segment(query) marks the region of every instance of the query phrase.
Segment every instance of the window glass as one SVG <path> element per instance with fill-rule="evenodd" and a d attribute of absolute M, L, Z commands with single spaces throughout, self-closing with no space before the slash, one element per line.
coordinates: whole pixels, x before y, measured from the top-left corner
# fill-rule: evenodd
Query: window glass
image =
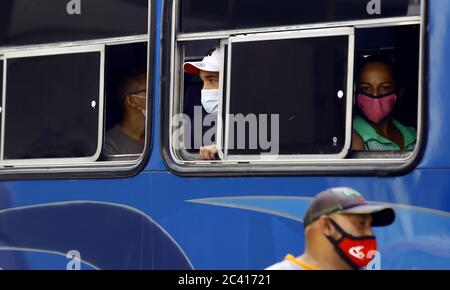
<path fill-rule="evenodd" d="M 209 0 L 180 0 L 180 32 L 187 33 L 221 30 L 246 29 L 251 28 L 290 25 L 351 20 L 361 20 L 415 15 L 419 15 L 420 1 L 416 0 L 365 1 L 359 0 L 280 0 L 275 2 L 256 0 L 215 0 L 213 6 Z"/>
<path fill-rule="evenodd" d="M 1 0 L 0 5 L 0 46 L 9 45 L 25 45 L 55 42 L 84 40 L 146 34 L 148 25 L 148 0 L 77 0 L 73 1 L 65 0 Z"/>
<path fill-rule="evenodd" d="M 225 143 L 229 146 L 227 155 L 257 155 L 265 153 L 285 155 L 338 155 L 346 149 L 347 94 L 347 76 L 349 52 L 349 35 L 344 35 L 332 36 L 236 42 L 231 42 L 231 67 L 230 74 L 228 114 L 233 121 L 228 120 Z M 238 127 L 246 129 L 244 141 Z M 240 115 L 247 118 L 244 128 Z M 271 141 L 270 147 L 265 141 Z"/>
<path fill-rule="evenodd" d="M 95 155 L 99 146 L 99 137 L 100 87 L 101 56 L 101 52 L 90 52 L 59 55 L 29 57 L 8 59 L 7 64 L 6 102 L 5 112 L 4 159 L 68 158 L 75 157 L 91 157 Z"/>

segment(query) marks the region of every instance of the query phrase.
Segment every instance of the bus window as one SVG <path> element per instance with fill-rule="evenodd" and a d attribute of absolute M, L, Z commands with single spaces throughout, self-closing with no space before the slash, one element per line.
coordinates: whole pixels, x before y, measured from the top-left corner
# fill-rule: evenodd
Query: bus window
<path fill-rule="evenodd" d="M 209 114 L 202 104 L 202 92 L 204 85 L 203 81 L 198 73 L 188 73 L 181 68 L 182 81 L 180 81 L 179 94 L 180 98 L 176 105 L 180 116 L 183 116 L 183 123 L 184 129 L 176 131 L 180 134 L 175 137 L 180 143 L 178 147 L 177 154 L 182 155 L 182 158 L 188 160 L 200 160 L 199 154 L 201 146 L 208 146 L 214 144 L 216 137 L 216 114 Z M 220 42 L 216 40 L 201 41 L 187 42 L 182 48 L 184 52 L 183 55 L 182 64 L 192 62 L 201 62 L 205 55 L 214 48 L 219 46 Z M 210 138 L 205 139 L 209 131 Z"/>
<path fill-rule="evenodd" d="M 148 55 L 153 56 L 154 43 L 147 45 L 154 37 L 149 35 L 156 22 L 149 21 L 150 0 L 103 0 L 75 1 L 43 0 L 38 2 L 29 0 L 18 1 L 6 0 L 0 2 L 0 89 L 2 96 L 0 107 L 0 178 L 9 178 L 13 176 L 37 177 L 72 176 L 81 177 L 85 174 L 90 178 L 97 175 L 113 177 L 134 174 L 143 167 L 150 146 L 148 130 L 151 119 L 147 114 L 151 111 L 147 94 L 147 83 L 153 84 L 154 74 L 148 75 Z M 125 144 L 127 150 L 111 150 L 111 136 L 129 136 L 119 130 L 128 128 L 123 120 L 127 115 L 121 97 L 124 86 L 128 88 L 127 95 L 131 95 L 135 117 L 139 118 L 138 130 L 131 130 L 139 133 L 137 145 L 129 148 L 130 142 Z"/>
<path fill-rule="evenodd" d="M 144 109 L 145 103 L 147 80 L 146 76 L 147 66 L 147 43 L 136 43 L 106 46 L 106 75 L 105 90 L 106 94 L 105 117 L 105 137 L 102 156 L 106 160 L 130 160 L 138 158 L 143 151 L 145 140 L 146 117 L 140 109 Z M 129 107 L 130 103 L 127 97 L 134 98 L 134 96 L 126 96 L 130 92 L 138 93 L 141 97 L 138 96 L 137 102 L 141 102 L 140 107 Z M 128 131 L 136 132 L 140 131 L 142 135 L 136 136 Z"/>
<path fill-rule="evenodd" d="M 419 47 L 420 27 L 416 25 L 365 29 L 357 30 L 357 53 L 355 67 L 355 101 L 353 126 L 354 130 L 353 148 L 355 152 L 352 157 L 366 157 L 372 154 L 378 158 L 389 158 L 395 152 L 406 154 L 414 150 L 417 142 L 418 108 Z M 372 103 L 380 104 L 384 101 L 385 111 L 368 110 Z"/>
<path fill-rule="evenodd" d="M 27 45 L 59 42 L 102 39 L 117 37 L 126 37 L 147 34 L 148 20 L 148 0 L 92 0 L 86 1 L 36 0 L 1 0 L 0 5 L 0 46 Z"/>
<path fill-rule="evenodd" d="M 213 7 L 204 1 L 174 1 L 175 9 L 170 5 L 165 8 L 172 13 L 172 22 L 166 23 L 164 32 L 172 34 L 165 44 L 172 49 L 164 52 L 164 63 L 171 65 L 163 69 L 163 87 L 162 105 L 167 118 L 163 131 L 166 162 L 177 172 L 199 174 L 256 174 L 261 173 L 286 174 L 305 174 L 309 172 L 344 173 L 361 174 L 375 168 L 385 173 L 387 163 L 391 171 L 406 169 L 418 155 L 422 123 L 420 111 L 423 101 L 420 85 L 423 81 L 423 49 L 421 45 L 424 31 L 422 14 L 425 8 L 424 2 L 416 0 L 401 0 L 381 2 L 383 14 L 376 14 L 377 7 L 368 4 L 374 1 L 320 1 L 316 3 L 285 0 L 275 6 L 252 1 L 218 1 Z M 371 59 L 376 55 L 384 55 L 393 63 L 392 67 L 398 87 L 392 86 L 392 93 L 398 94 L 392 116 L 398 129 L 393 139 L 399 143 L 398 149 L 372 151 L 356 149 L 355 121 L 361 110 L 357 105 L 361 88 L 360 67 L 363 59 Z M 205 88 L 205 82 L 200 73 L 210 60 L 220 64 L 220 69 L 213 70 L 218 81 L 213 91 Z M 212 107 L 215 124 L 208 127 L 205 119 Z M 185 68 L 186 63 L 199 63 L 196 69 L 193 64 Z M 252 13 L 254 6 L 262 13 Z M 211 60 L 220 55 L 220 61 Z M 205 138 L 213 133 L 214 139 Z M 202 118 L 194 118 L 198 112 Z"/>
<path fill-rule="evenodd" d="M 202 100 L 202 90 L 205 86 L 200 73 L 184 69 L 182 87 L 184 100 L 178 104 L 183 105 L 182 112 L 189 122 L 184 122 L 183 139 L 183 148 L 191 149 L 182 152 L 194 154 L 187 158 L 204 160 L 199 146 L 215 145 L 219 150 L 215 160 L 242 160 L 260 158 L 263 154 L 265 160 L 293 159 L 297 156 L 305 157 L 312 154 L 316 158 L 342 158 L 350 148 L 350 135 L 347 124 L 350 120 L 350 110 L 347 114 L 347 108 L 351 103 L 351 81 L 352 73 L 348 74 L 348 70 L 352 68 L 348 60 L 353 53 L 353 29 L 328 29 L 313 35 L 301 32 L 288 34 L 282 33 L 253 36 L 229 37 L 227 48 L 221 47 L 219 41 L 188 42 L 184 47 L 184 64 L 204 60 L 205 52 L 220 48 L 230 61 L 220 60 L 223 72 L 222 83 L 229 82 L 228 86 L 223 85 L 223 94 L 219 112 L 209 112 Z M 222 116 L 223 123 L 214 122 L 215 127 L 211 128 L 206 120 L 211 114 Z M 212 130 L 214 134 L 212 141 L 204 137 Z M 208 65 L 208 59 L 199 65 Z M 204 66 L 203 71 L 212 71 Z M 210 55 L 216 56 L 217 51 Z M 181 140 L 178 136 L 175 142 Z"/>
<path fill-rule="evenodd" d="M 8 56 L 6 67 L 7 74 L 5 106 L 3 111 L 4 117 L 3 160 L 11 160 L 52 159 L 75 158 L 81 161 L 94 160 L 98 159 L 101 137 L 101 127 L 103 99 L 103 47 L 97 47 L 84 50 L 68 52 L 63 54 L 43 55 L 36 54 L 21 57 L 20 53 Z"/>
<path fill-rule="evenodd" d="M 313 155 L 317 158 L 344 158 L 349 148 L 350 137 L 346 131 L 346 124 L 348 120 L 347 108 L 351 101 L 351 81 L 348 77 L 352 72 L 352 67 L 348 60 L 353 54 L 353 29 L 331 29 L 322 31 L 315 31 L 314 35 L 307 33 L 271 34 L 230 38 L 229 47 L 228 86 L 226 110 L 224 155 L 233 159 L 247 159 L 258 158 L 263 155 L 265 160 L 292 159 L 302 155 Z M 241 132 L 246 126 L 238 123 L 244 115 L 249 126 L 254 126 L 250 130 L 257 131 L 258 135 L 249 132 Z M 269 144 L 270 148 L 262 148 Z"/>

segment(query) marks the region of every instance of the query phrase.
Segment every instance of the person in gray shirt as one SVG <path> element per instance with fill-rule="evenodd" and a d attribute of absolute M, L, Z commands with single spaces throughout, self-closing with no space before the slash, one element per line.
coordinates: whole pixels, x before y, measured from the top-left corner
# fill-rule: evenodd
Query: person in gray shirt
<path fill-rule="evenodd" d="M 120 91 L 120 102 L 122 105 L 123 117 L 120 123 L 111 128 L 106 134 L 104 153 L 109 156 L 113 155 L 136 154 L 140 154 L 143 152 L 145 140 L 145 134 L 147 105 L 146 94 L 147 77 L 145 73 L 138 73 L 130 76 L 126 79 Z"/>

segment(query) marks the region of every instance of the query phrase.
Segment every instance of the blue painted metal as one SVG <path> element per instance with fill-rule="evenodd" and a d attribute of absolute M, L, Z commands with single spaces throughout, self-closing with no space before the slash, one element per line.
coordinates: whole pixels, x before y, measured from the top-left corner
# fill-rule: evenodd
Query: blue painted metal
<path fill-rule="evenodd" d="M 449 20 L 450 10 L 450 2 L 443 0 L 433 0 L 429 2 L 429 24 L 428 28 L 429 32 L 429 52 L 428 56 L 429 60 L 429 64 L 428 68 L 429 74 L 428 106 L 427 110 L 428 118 L 428 135 L 426 139 L 428 143 L 426 153 L 420 166 L 422 168 L 450 168 L 450 156 L 446 150 L 450 131 L 450 117 L 448 113 L 450 102 L 448 96 L 450 89 L 450 83 L 448 80 L 450 57 L 448 53 L 448 49 L 450 44 L 450 24 Z"/>

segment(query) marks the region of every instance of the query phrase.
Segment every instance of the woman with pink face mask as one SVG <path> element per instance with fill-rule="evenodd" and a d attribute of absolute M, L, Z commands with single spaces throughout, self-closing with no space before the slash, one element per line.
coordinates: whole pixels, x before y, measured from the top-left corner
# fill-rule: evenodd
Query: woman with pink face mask
<path fill-rule="evenodd" d="M 405 126 L 395 119 L 391 115 L 400 98 L 403 96 L 404 90 L 397 87 L 398 83 L 396 78 L 394 65 L 389 60 L 376 56 L 372 56 L 365 59 L 359 70 L 355 104 L 357 113 L 354 118 L 353 123 L 354 128 L 352 149 L 356 151 L 391 151 L 402 150 L 407 151 L 414 150 L 416 143 L 416 133 L 415 129 Z"/>

